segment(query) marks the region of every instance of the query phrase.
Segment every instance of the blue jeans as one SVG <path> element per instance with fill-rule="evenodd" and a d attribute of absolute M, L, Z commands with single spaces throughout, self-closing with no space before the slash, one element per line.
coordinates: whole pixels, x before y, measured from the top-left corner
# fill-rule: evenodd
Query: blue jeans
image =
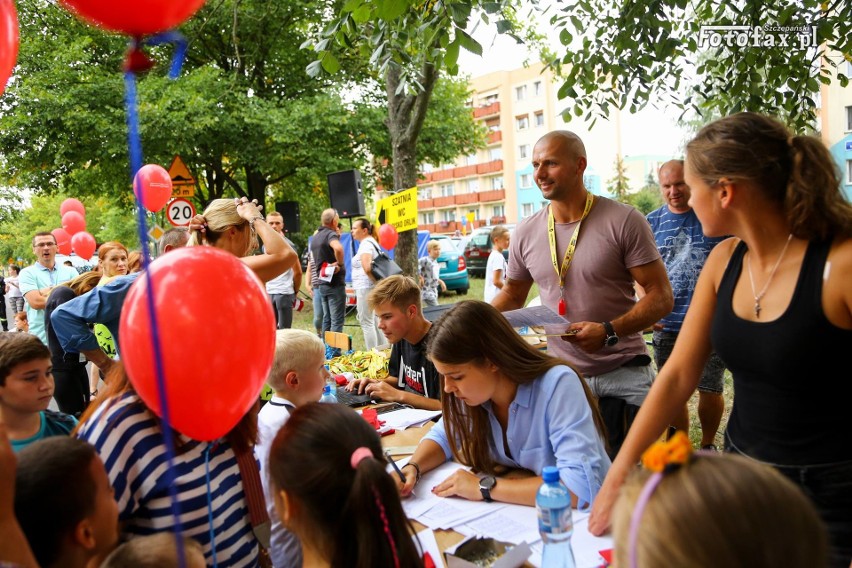
<path fill-rule="evenodd" d="M 315 293 L 319 292 L 323 313 L 323 319 L 322 330 L 323 338 L 326 331 L 342 332 L 344 322 L 346 306 L 346 291 L 344 286 L 336 287 L 325 285 L 320 285 L 315 289 Z M 336 348 L 332 350 L 332 357 L 340 356 L 340 349 Z"/>
<path fill-rule="evenodd" d="M 828 530 L 829 542 L 829 565 L 833 568 L 848 568 L 852 559 L 852 460 L 827 464 L 794 466 L 769 464 L 799 487 L 811 499 Z M 746 456 L 735 447 L 726 433 L 725 438 L 725 451 Z"/>

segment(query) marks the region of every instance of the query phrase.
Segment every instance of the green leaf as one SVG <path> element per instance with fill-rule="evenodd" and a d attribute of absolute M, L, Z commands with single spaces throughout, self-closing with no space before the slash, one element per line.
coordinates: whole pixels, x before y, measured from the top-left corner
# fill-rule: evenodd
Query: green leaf
<path fill-rule="evenodd" d="M 474 54 L 481 56 L 483 52 L 482 47 L 475 39 L 460 28 L 456 28 L 456 39 L 462 47 Z"/>
<path fill-rule="evenodd" d="M 307 65 L 306 69 L 306 73 L 311 77 L 316 78 L 321 74 L 322 68 L 322 64 L 320 60 L 316 60 Z"/>
<path fill-rule="evenodd" d="M 377 2 L 377 17 L 378 17 L 386 21 L 391 21 L 396 19 L 409 9 L 409 3 L 405 0 L 385 0 Z"/>
<path fill-rule="evenodd" d="M 340 65 L 337 59 L 333 54 L 329 52 L 325 52 L 320 60 L 323 68 L 327 73 L 332 74 L 336 73 L 340 69 Z"/>
<path fill-rule="evenodd" d="M 368 5 L 363 5 L 359 7 L 359 8 L 352 12 L 352 17 L 356 24 L 364 24 L 370 20 L 371 14 L 371 7 Z"/>
<path fill-rule="evenodd" d="M 453 41 L 447 45 L 444 58 L 445 58 L 445 62 L 448 67 L 456 65 L 458 59 L 459 53 L 460 44 L 459 40 L 459 36 L 457 36 L 455 41 Z"/>

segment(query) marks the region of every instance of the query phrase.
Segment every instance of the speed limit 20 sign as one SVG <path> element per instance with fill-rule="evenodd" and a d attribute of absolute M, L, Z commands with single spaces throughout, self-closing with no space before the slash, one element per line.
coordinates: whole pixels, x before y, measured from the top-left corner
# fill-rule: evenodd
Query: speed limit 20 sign
<path fill-rule="evenodd" d="M 176 227 L 184 226 L 188 226 L 196 211 L 192 203 L 184 198 L 176 198 L 168 205 L 167 212 L 167 219 L 169 223 Z"/>

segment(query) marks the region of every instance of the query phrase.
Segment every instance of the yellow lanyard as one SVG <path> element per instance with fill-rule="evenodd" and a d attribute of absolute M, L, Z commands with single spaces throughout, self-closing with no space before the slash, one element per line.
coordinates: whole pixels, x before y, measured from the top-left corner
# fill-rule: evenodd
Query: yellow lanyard
<path fill-rule="evenodd" d="M 582 222 L 589 213 L 594 201 L 594 197 L 591 193 L 587 193 L 583 215 L 575 228 L 562 262 L 561 271 L 558 262 L 555 229 L 555 223 L 552 211 L 552 204 L 548 210 L 548 232 L 550 249 L 553 267 L 559 279 L 560 295 L 561 297 L 565 281 L 565 277 L 572 261 Z"/>

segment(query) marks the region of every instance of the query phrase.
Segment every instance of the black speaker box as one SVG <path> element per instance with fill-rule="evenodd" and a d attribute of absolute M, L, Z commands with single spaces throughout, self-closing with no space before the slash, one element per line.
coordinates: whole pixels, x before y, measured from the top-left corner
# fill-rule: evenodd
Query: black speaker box
<path fill-rule="evenodd" d="M 295 201 L 276 202 L 276 211 L 282 215 L 284 223 L 284 233 L 300 233 L 300 215 L 299 202 Z"/>
<path fill-rule="evenodd" d="M 350 218 L 365 215 L 365 205 L 361 182 L 361 173 L 357 170 L 346 170 L 339 172 L 328 174 L 328 180 L 330 203 L 331 207 L 335 209 L 341 218 Z"/>

